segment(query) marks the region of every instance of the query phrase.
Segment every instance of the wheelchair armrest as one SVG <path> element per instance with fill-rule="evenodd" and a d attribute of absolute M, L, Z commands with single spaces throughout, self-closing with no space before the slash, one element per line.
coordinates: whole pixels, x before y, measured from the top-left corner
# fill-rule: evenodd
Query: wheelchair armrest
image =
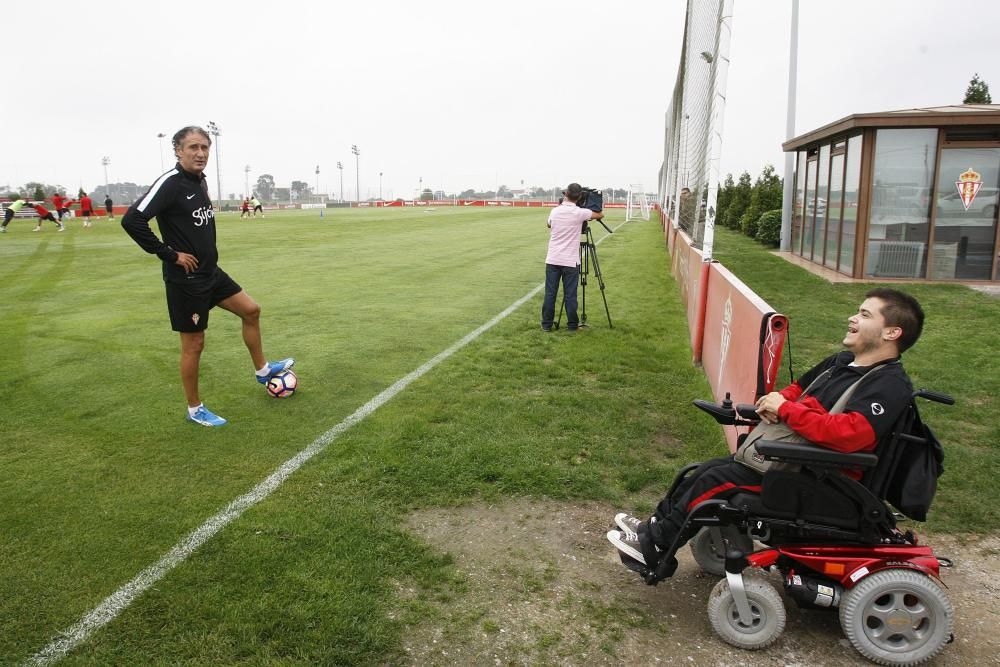
<path fill-rule="evenodd" d="M 732 407 L 726 408 L 714 402 L 697 399 L 692 402 L 695 406 L 711 415 L 719 424 L 726 425 L 733 425 L 736 418 L 736 412 Z"/>
<path fill-rule="evenodd" d="M 766 458 L 806 464 L 816 464 L 828 466 L 872 468 L 877 464 L 878 458 L 875 454 L 867 452 L 844 453 L 824 448 L 808 443 L 795 443 L 776 441 L 758 440 L 755 445 L 758 452 Z"/>

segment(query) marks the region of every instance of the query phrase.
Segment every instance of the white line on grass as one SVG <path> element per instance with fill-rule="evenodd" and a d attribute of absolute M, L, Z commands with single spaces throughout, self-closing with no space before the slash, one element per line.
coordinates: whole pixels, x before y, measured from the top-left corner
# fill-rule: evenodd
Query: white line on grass
<path fill-rule="evenodd" d="M 372 413 L 399 393 L 409 385 L 500 322 L 545 288 L 542 283 L 510 305 L 505 310 L 378 394 L 338 424 L 320 436 L 302 451 L 284 463 L 249 492 L 239 497 L 180 541 L 156 563 L 146 568 L 130 581 L 118 589 L 66 631 L 29 659 L 27 664 L 46 665 L 58 661 L 86 639 L 95 631 L 112 621 L 137 598 L 227 525 L 239 517 L 248 509 L 265 499 L 306 462 L 321 452 L 340 435 Z M 620 223 L 615 230 L 625 224 Z M 607 235 L 597 241 L 602 242 Z"/>

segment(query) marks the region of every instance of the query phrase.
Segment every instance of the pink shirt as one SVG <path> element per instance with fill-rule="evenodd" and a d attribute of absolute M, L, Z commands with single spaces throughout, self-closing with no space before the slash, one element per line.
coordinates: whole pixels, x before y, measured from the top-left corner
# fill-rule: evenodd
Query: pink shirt
<path fill-rule="evenodd" d="M 588 209 L 580 208 L 574 203 L 564 202 L 552 210 L 548 218 L 551 234 L 545 263 L 554 265 L 574 267 L 579 264 L 580 239 L 583 223 L 591 219 L 592 211 Z"/>

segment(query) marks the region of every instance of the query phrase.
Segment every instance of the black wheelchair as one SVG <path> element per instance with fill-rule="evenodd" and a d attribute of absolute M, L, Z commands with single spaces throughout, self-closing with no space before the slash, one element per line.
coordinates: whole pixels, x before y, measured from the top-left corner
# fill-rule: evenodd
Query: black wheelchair
<path fill-rule="evenodd" d="M 872 452 L 844 454 L 805 443 L 758 441 L 757 449 L 766 459 L 787 464 L 762 474 L 761 494 L 741 493 L 724 500 L 708 499 L 690 510 L 680 535 L 693 536 L 689 545 L 700 568 L 724 578 L 712 589 L 707 610 L 713 629 L 725 642 L 744 649 L 759 649 L 773 644 L 783 632 L 786 616 L 782 598 L 766 576 L 766 571 L 783 575 L 785 593 L 800 607 L 837 608 L 844 635 L 861 654 L 879 664 L 910 665 L 927 661 L 953 640 L 953 609 L 940 584 L 940 568 L 952 565 L 948 559 L 938 557 L 909 530 L 900 530 L 896 520 L 906 517 L 923 521 L 930 501 L 927 490 L 914 498 L 914 481 L 930 485 L 930 497 L 943 459 L 937 437 L 918 415 L 917 398 L 953 405 L 951 396 L 919 389 L 892 431 Z M 759 418 L 752 405 L 732 405 L 728 397 L 720 404 L 697 400 L 694 404 L 725 425 L 753 426 Z M 652 586 L 669 574 L 680 536 L 651 569 L 621 553 L 622 561 Z M 677 472 L 669 496 L 699 464 L 695 463 Z M 840 473 L 845 467 L 864 471 L 859 481 Z M 913 468 L 928 463 L 937 469 L 926 472 Z"/>

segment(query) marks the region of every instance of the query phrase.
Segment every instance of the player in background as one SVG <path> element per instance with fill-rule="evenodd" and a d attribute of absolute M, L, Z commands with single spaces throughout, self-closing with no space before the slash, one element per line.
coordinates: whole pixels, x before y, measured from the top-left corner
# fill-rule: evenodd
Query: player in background
<path fill-rule="evenodd" d="M 241 207 L 241 214 L 240 218 L 243 219 L 244 217 L 248 218 L 250 217 L 249 200 L 246 196 L 243 200 Z"/>
<path fill-rule="evenodd" d="M 39 220 L 35 227 L 32 231 L 36 232 L 41 230 L 41 223 L 45 220 L 51 221 L 57 225 L 59 232 L 64 231 L 64 227 L 62 223 L 57 220 L 48 209 L 43 206 L 42 203 L 32 204 L 32 205 L 39 217 Z"/>
<path fill-rule="evenodd" d="M 20 209 L 28 203 L 23 198 L 18 198 L 7 207 L 4 211 L 4 219 L 2 225 L 0 225 L 0 233 L 6 233 L 6 227 Z"/>
<path fill-rule="evenodd" d="M 263 219 L 264 215 L 262 204 L 260 200 L 259 200 L 254 193 L 251 198 L 251 204 L 253 208 L 253 217 L 256 218 L 257 216 L 257 212 L 260 211 L 261 216 Z"/>
<path fill-rule="evenodd" d="M 109 194 L 107 194 L 104 203 L 108 220 L 110 221 L 114 219 L 113 216 L 113 202 Z"/>
<path fill-rule="evenodd" d="M 83 227 L 87 228 L 91 227 L 91 217 L 94 216 L 93 203 L 91 198 L 85 193 L 80 199 L 81 212 L 84 218 Z"/>
<path fill-rule="evenodd" d="M 76 200 L 67 198 L 62 200 L 61 206 L 58 210 L 58 215 L 60 222 L 68 214 L 72 205 L 76 203 Z"/>
<path fill-rule="evenodd" d="M 59 222 L 62 222 L 63 216 L 64 215 L 63 210 L 64 203 L 66 200 L 66 198 L 57 192 L 52 195 L 52 201 L 54 210 L 56 211 Z"/>

